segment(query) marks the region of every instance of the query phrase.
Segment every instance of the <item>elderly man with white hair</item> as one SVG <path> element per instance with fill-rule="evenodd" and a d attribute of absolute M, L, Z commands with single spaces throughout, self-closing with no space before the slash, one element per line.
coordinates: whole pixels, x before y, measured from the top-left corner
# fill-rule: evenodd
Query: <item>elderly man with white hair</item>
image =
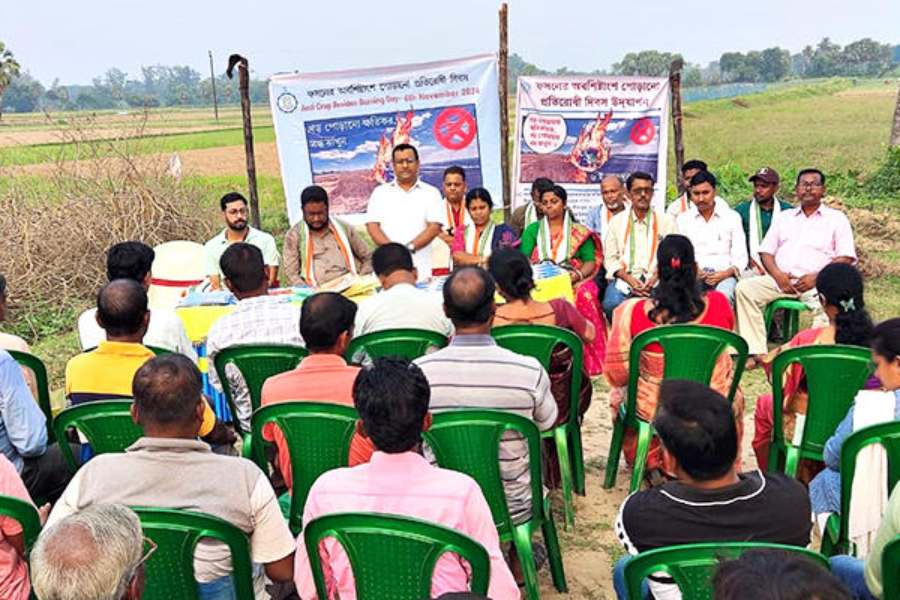
<path fill-rule="evenodd" d="M 97 504 L 65 518 L 43 530 L 31 554 L 32 585 L 37 596 L 43 600 L 140 600 L 144 589 L 144 563 L 148 555 L 144 555 L 141 526 L 135 513 L 121 504 Z"/>

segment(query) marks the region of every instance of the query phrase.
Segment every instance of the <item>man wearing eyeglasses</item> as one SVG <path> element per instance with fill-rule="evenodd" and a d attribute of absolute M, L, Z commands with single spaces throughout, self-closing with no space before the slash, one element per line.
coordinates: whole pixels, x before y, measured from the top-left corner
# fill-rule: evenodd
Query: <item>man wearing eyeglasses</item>
<path fill-rule="evenodd" d="M 822 199 L 826 193 L 825 176 L 819 169 L 808 168 L 800 171 L 794 192 L 800 203 L 799 207 L 783 211 L 779 219 L 772 224 L 758 251 L 765 275 L 741 280 L 736 289 L 737 329 L 748 343 L 750 356 L 747 367 L 755 368 L 767 351 L 765 325 L 763 312 L 768 304 L 780 298 L 799 298 L 813 311 L 813 326 L 827 325 L 828 320 L 819 301 L 815 285 L 817 273 L 831 262 L 855 263 L 857 259 L 851 225 L 843 212 L 822 205 Z"/>
<path fill-rule="evenodd" d="M 392 181 L 378 186 L 372 193 L 369 199 L 366 218 L 367 231 L 378 246 L 393 242 L 402 244 L 410 250 L 420 281 L 429 279 L 432 273 L 431 244 L 446 224 L 442 197 L 437 188 L 419 180 L 419 156 L 416 147 L 404 143 L 393 147 L 392 162 L 395 177 Z"/>

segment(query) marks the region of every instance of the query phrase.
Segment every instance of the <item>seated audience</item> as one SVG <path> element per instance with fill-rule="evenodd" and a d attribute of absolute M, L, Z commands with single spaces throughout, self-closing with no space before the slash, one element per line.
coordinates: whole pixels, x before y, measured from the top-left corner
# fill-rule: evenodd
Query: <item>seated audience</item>
<path fill-rule="evenodd" d="M 828 322 L 825 326 L 817 326 L 801 331 L 785 345 L 774 350 L 760 362 L 768 369 L 779 353 L 787 349 L 820 344 L 844 344 L 869 347 L 873 328 L 872 322 L 865 308 L 862 274 L 852 265 L 835 263 L 827 266 L 817 275 L 815 285 Z M 805 414 L 808 396 L 806 386 L 806 379 L 801 365 L 795 364 L 789 368 L 784 385 L 784 426 L 788 433 L 786 439 L 791 439 L 796 415 Z M 771 392 L 760 396 L 757 401 L 754 416 L 755 431 L 753 445 L 758 465 L 767 469 L 773 430 L 773 410 Z M 880 385 L 877 379 L 872 379 L 865 387 L 877 389 Z M 835 460 L 839 463 L 839 451 Z"/>
<path fill-rule="evenodd" d="M 373 332 L 391 329 L 408 328 L 428 330 L 449 336 L 452 330 L 449 322 L 443 313 L 439 302 L 426 292 L 416 287 L 418 274 L 409 250 L 399 243 L 391 242 L 378 247 L 373 254 L 372 260 L 374 271 L 380 282 L 382 289 L 377 295 L 361 302 L 355 320 L 354 335 L 358 336 Z"/>
<path fill-rule="evenodd" d="M 454 272 L 443 286 L 444 310 L 453 323 L 456 332 L 447 347 L 418 359 L 414 362 L 422 369 L 431 388 L 430 410 L 434 413 L 461 408 L 505 410 L 533 420 L 541 431 L 549 429 L 557 421 L 558 409 L 551 390 L 549 377 L 537 359 L 520 355 L 500 347 L 490 335 L 495 311 L 494 295 L 496 286 L 486 271 L 475 267 L 465 267 Z M 530 517 L 532 499 L 528 466 L 527 447 L 519 434 L 508 431 L 500 445 L 501 470 L 509 509 L 514 522 L 522 522 Z"/>
<path fill-rule="evenodd" d="M 344 355 L 353 333 L 353 324 L 357 309 L 356 304 L 343 296 L 332 292 L 322 292 L 305 299 L 301 309 L 300 332 L 311 355 L 302 360 L 296 369 L 267 379 L 262 389 L 262 406 L 283 402 L 300 400 L 331 403 L 353 406 L 352 388 L 360 368 L 346 363 Z M 286 441 L 273 423 L 265 439 L 277 441 L 279 469 L 288 488 L 292 486 L 291 465 Z M 356 435 L 352 440 L 349 459 L 350 466 L 367 462 L 371 456 L 373 448 L 369 439 Z"/>
<path fill-rule="evenodd" d="M 353 227 L 329 215 L 329 199 L 325 189 L 316 185 L 305 187 L 301 194 L 302 219 L 288 230 L 284 239 L 284 271 L 289 285 L 296 286 L 306 285 L 317 287 L 347 274 L 365 274 L 371 272 L 371 249 Z"/>
<path fill-rule="evenodd" d="M 799 207 L 783 211 L 777 221 L 773 223 L 759 249 L 760 260 L 767 275 L 742 279 L 736 289 L 736 305 L 739 333 L 748 342 L 751 358 L 749 367 L 757 366 L 767 351 L 765 325 L 763 312 L 768 304 L 780 298 L 799 298 L 813 311 L 814 325 L 821 326 L 827 324 L 827 318 L 819 301 L 816 287 L 816 275 L 831 262 L 855 263 L 856 255 L 852 230 L 845 214 L 821 204 L 825 193 L 825 175 L 817 169 L 804 169 L 799 173 L 795 192 L 800 201 Z"/>
<path fill-rule="evenodd" d="M 0 331 L 0 349 L 10 351 L 25 352 L 30 353 L 30 348 L 27 342 L 19 336 Z M 7 283 L 5 277 L 0 272 L 0 323 L 7 321 L 8 309 L 8 300 Z M 23 366 L 22 369 L 24 376 L 33 396 L 37 398 L 37 386 L 34 373 L 28 368 Z"/>
<path fill-rule="evenodd" d="M 840 460 L 843 443 L 854 431 L 862 427 L 876 424 L 880 421 L 879 417 L 888 414 L 895 420 L 900 420 L 900 318 L 895 318 L 884 322 L 875 327 L 871 336 L 872 359 L 876 367 L 875 376 L 881 388 L 894 393 L 892 397 L 884 398 L 893 406 L 887 407 L 865 407 L 869 411 L 876 410 L 881 414 L 865 419 L 865 424 L 861 424 L 855 417 L 856 411 L 863 412 L 858 406 L 851 407 L 832 437 L 826 442 L 823 455 L 826 468 L 817 474 L 810 484 L 810 492 L 812 509 L 815 514 L 830 513 L 840 514 L 841 505 L 841 493 Z M 824 272 L 832 267 L 827 267 L 820 275 L 820 280 Z"/>
<path fill-rule="evenodd" d="M 0 574 L 0 598 L 7 600 L 27 600 L 30 596 L 30 586 L 26 556 L 23 526 L 13 516 L 0 516 Z M 0 496 L 14 498 L 33 504 L 31 497 L 16 468 L 4 455 L 0 455 Z M 42 510 L 48 512 L 50 507 L 48 503 Z"/>
<path fill-rule="evenodd" d="M 228 192 L 219 200 L 225 227 L 221 233 L 206 242 L 204 246 L 208 276 L 212 290 L 223 289 L 222 278 L 228 276 L 221 270 L 221 259 L 227 248 L 236 243 L 245 243 L 257 247 L 264 257 L 266 278 L 269 287 L 278 287 L 278 277 L 279 256 L 276 244 L 272 235 L 248 225 L 248 202 L 244 196 L 236 192 Z"/>
<path fill-rule="evenodd" d="M 32 580 L 36 595 L 43 600 L 139 600 L 145 588 L 145 563 L 154 550 L 152 545 L 145 553 L 141 522 L 133 511 L 121 504 L 97 504 L 47 526 L 41 533 L 31 553 Z"/>
<path fill-rule="evenodd" d="M 636 298 L 624 302 L 615 311 L 607 352 L 605 376 L 612 389 L 609 395 L 610 407 L 614 418 L 625 398 L 629 377 L 629 355 L 633 339 L 644 331 L 663 325 L 687 323 L 724 328 L 730 331 L 734 329 L 734 315 L 726 297 L 716 290 L 701 291 L 697 278 L 697 266 L 691 241 L 682 235 L 672 234 L 663 239 L 658 247 L 656 259 L 658 285 L 653 288 L 649 298 Z M 648 346 L 642 353 L 636 405 L 638 416 L 650 422 L 656 412 L 659 386 L 664 374 L 664 358 L 661 344 L 655 343 Z M 710 383 L 713 389 L 724 395 L 729 393 L 733 369 L 732 358 L 724 352 L 717 360 Z M 662 465 L 658 444 L 655 438 L 648 453 L 647 476 L 655 479 L 653 471 Z M 625 433 L 624 454 L 629 465 L 633 465 L 637 441 L 636 433 L 629 429 Z M 739 435 L 742 434 L 743 397 L 739 390 L 732 404 Z"/>
<path fill-rule="evenodd" d="M 149 245 L 134 241 L 128 241 L 113 245 L 108 251 L 106 265 L 108 281 L 119 279 L 131 279 L 141 284 L 145 289 L 149 289 L 152 278 L 151 268 L 156 253 Z M 186 334 L 183 323 L 173 310 L 154 309 L 150 314 L 150 319 L 142 343 L 174 352 L 180 352 L 196 361 L 196 354 L 192 345 Z M 98 322 L 95 307 L 82 312 L 78 320 L 78 327 L 81 346 L 83 350 L 95 348 L 106 339 L 105 331 Z"/>
<path fill-rule="evenodd" d="M 666 209 L 665 213 L 672 218 L 673 221 L 681 214 L 688 211 L 691 207 L 690 188 L 690 182 L 693 176 L 700 172 L 708 171 L 708 165 L 704 161 L 693 159 L 685 162 L 681 168 L 681 186 L 684 191 L 679 197 L 671 201 Z"/>
<path fill-rule="evenodd" d="M 273 490 L 267 478 L 252 461 L 214 454 L 209 446 L 197 439 L 207 405 L 201 394 L 202 381 L 200 372 L 190 360 L 178 353 L 152 358 L 134 374 L 132 416 L 145 434 L 122 454 L 103 454 L 92 459 L 78 471 L 49 516 L 48 525 L 53 525 L 69 515 L 101 503 L 120 503 L 131 506 L 143 506 L 195 511 L 222 518 L 249 535 L 253 562 L 263 565 L 269 578 L 277 582 L 290 581 L 292 573 L 294 539 L 282 516 Z M 196 551 L 194 567 L 201 599 L 231 598 L 231 557 L 222 543 L 201 541 Z"/>
<path fill-rule="evenodd" d="M 617 175 L 605 175 L 600 182 L 602 202 L 589 211 L 586 220 L 586 226 L 597 234 L 605 246 L 605 240 L 610 222 L 614 216 L 624 211 L 630 207 L 630 201 L 627 197 L 625 183 L 622 177 Z"/>
<path fill-rule="evenodd" d="M 753 549 L 745 552 L 737 559 L 722 562 L 718 567 L 712 580 L 714 600 L 851 600 L 848 590 L 834 575 L 820 565 L 802 556 L 785 551 L 770 549 Z"/>
<path fill-rule="evenodd" d="M 471 190 L 465 195 L 465 202 L 470 218 L 466 222 L 464 227 L 457 228 L 451 246 L 453 266 L 478 266 L 485 267 L 492 253 L 504 248 L 511 248 L 518 244 L 517 236 L 512 228 L 505 224 L 495 224 L 491 218 L 494 204 L 489 193 L 485 188 L 478 187 Z"/>
<path fill-rule="evenodd" d="M 429 385 L 421 370 L 402 358 L 379 358 L 360 372 L 353 389 L 354 403 L 361 417 L 360 434 L 371 440 L 376 450 L 369 463 L 351 468 L 336 469 L 323 474 L 311 488 L 305 507 L 303 520 L 304 526 L 319 516 L 343 512 L 369 512 L 402 515 L 440 524 L 471 537 L 486 549 L 490 558 L 489 597 L 498 599 L 519 598 L 519 590 L 504 560 L 490 509 L 477 483 L 465 474 L 432 466 L 421 455 L 421 432 L 430 426 Z M 323 541 L 319 551 L 326 583 L 330 592 L 344 600 L 354 600 L 356 596 L 350 565 L 343 549 L 336 540 L 330 538 Z M 432 584 L 432 597 L 446 592 L 467 590 L 469 585 L 467 567 L 454 555 L 446 554 L 436 563 Z M 297 591 L 304 600 L 316 597 L 314 582 L 302 534 L 297 541 L 296 564 L 294 570 Z"/>
<path fill-rule="evenodd" d="M 740 215 L 747 244 L 749 256 L 749 264 L 748 275 L 764 275 L 765 271 L 762 266 L 759 251 L 761 245 L 772 224 L 778 220 L 782 212 L 793 208 L 790 204 L 776 196 L 780 181 L 780 177 L 776 170 L 766 167 L 761 167 L 749 180 L 753 185 L 753 194 L 752 198 L 737 205 L 734 210 Z"/>
<path fill-rule="evenodd" d="M 740 474 L 735 466 L 739 447 L 739 435 L 729 402 L 720 394 L 700 383 L 669 379 L 661 384 L 659 409 L 653 421 L 654 427 L 662 442 L 664 468 L 678 478 L 661 486 L 632 494 L 623 503 L 615 525 L 616 533 L 629 555 L 674 545 L 705 542 L 733 541 L 778 543 L 804 547 L 809 543 L 810 507 L 806 489 L 798 481 L 779 473 L 748 472 Z M 650 588 L 656 597 L 668 597 L 673 581 L 665 576 L 650 576 Z M 624 567 L 628 560 L 628 556 L 616 563 L 614 583 L 619 598 L 624 598 Z"/>
<path fill-rule="evenodd" d="M 747 267 L 748 259 L 745 239 L 739 215 L 725 204 L 716 202 L 716 178 L 712 173 L 705 171 L 696 174 L 691 180 L 690 192 L 693 204 L 691 209 L 678 216 L 676 223 L 678 231 L 690 239 L 694 247 L 699 270 L 698 274 L 702 287 L 715 289 L 721 292 L 733 303 L 734 299 L 734 290 L 741 275 Z"/>
<path fill-rule="evenodd" d="M 280 344 L 302 346 L 303 340 L 299 333 L 300 308 L 290 303 L 286 297 L 268 296 L 269 285 L 262 253 L 256 246 L 244 243 L 234 243 L 222 254 L 221 266 L 225 284 L 238 300 L 235 311 L 216 320 L 209 331 L 206 342 L 209 370 L 209 382 L 220 391 L 223 385 L 214 366 L 214 358 L 220 351 L 235 345 L 258 344 Z M 243 430 L 249 433 L 252 408 L 249 390 L 238 369 L 233 365 L 227 365 L 226 372 L 238 418 Z"/>
<path fill-rule="evenodd" d="M 649 296 L 657 282 L 656 267 L 656 250 L 661 240 L 675 231 L 675 224 L 670 216 L 652 208 L 651 203 L 655 181 L 652 175 L 642 172 L 633 172 L 625 182 L 631 199 L 631 208 L 616 215 L 610 222 L 604 238 L 604 260 L 608 282 L 602 302 L 606 319 L 611 321 L 614 309 L 628 298 Z"/>

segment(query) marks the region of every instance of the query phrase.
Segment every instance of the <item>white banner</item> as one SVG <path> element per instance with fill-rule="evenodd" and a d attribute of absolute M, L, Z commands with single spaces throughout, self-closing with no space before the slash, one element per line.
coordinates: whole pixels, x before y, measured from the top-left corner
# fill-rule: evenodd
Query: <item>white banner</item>
<path fill-rule="evenodd" d="M 519 77 L 517 86 L 515 156 L 513 205 L 518 206 L 530 201 L 530 185 L 537 177 L 547 177 L 564 187 L 568 194 L 568 204 L 582 224 L 588 211 L 602 201 L 600 182 L 605 175 L 619 175 L 625 178 L 633 171 L 648 171 L 656 180 L 653 201 L 655 207 L 663 210 L 665 203 L 666 167 L 669 107 L 669 83 L 667 78 L 595 76 L 563 77 Z"/>
<path fill-rule="evenodd" d="M 398 143 L 412 143 L 420 153 L 420 178 L 440 189 L 443 170 L 452 165 L 464 167 L 469 187 L 485 186 L 499 198 L 501 194 L 498 78 L 496 56 L 492 54 L 462 59 L 400 66 L 321 73 L 275 75 L 270 81 L 269 93 L 289 219 L 292 224 L 301 218 L 300 193 L 307 185 L 318 184 L 328 190 L 331 213 L 348 216 L 358 223 L 373 189 L 381 183 L 392 180 L 391 149 Z"/>

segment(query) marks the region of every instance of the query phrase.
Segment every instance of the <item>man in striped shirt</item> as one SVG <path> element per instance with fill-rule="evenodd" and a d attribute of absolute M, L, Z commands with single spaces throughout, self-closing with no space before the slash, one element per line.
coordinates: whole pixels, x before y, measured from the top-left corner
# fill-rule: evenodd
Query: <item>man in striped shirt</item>
<path fill-rule="evenodd" d="M 551 392 L 549 375 L 535 358 L 520 355 L 498 346 L 490 335 L 495 311 L 494 296 L 495 284 L 486 271 L 475 266 L 456 270 L 446 282 L 443 289 L 445 312 L 452 322 L 456 332 L 448 347 L 415 360 L 425 374 L 431 388 L 430 412 L 458 409 L 483 409 L 504 410 L 532 419 L 543 432 L 553 426 L 559 410 Z M 531 508 L 531 493 L 526 444 L 519 434 L 507 431 L 501 444 L 499 457 L 509 511 L 514 522 L 527 521 Z"/>

